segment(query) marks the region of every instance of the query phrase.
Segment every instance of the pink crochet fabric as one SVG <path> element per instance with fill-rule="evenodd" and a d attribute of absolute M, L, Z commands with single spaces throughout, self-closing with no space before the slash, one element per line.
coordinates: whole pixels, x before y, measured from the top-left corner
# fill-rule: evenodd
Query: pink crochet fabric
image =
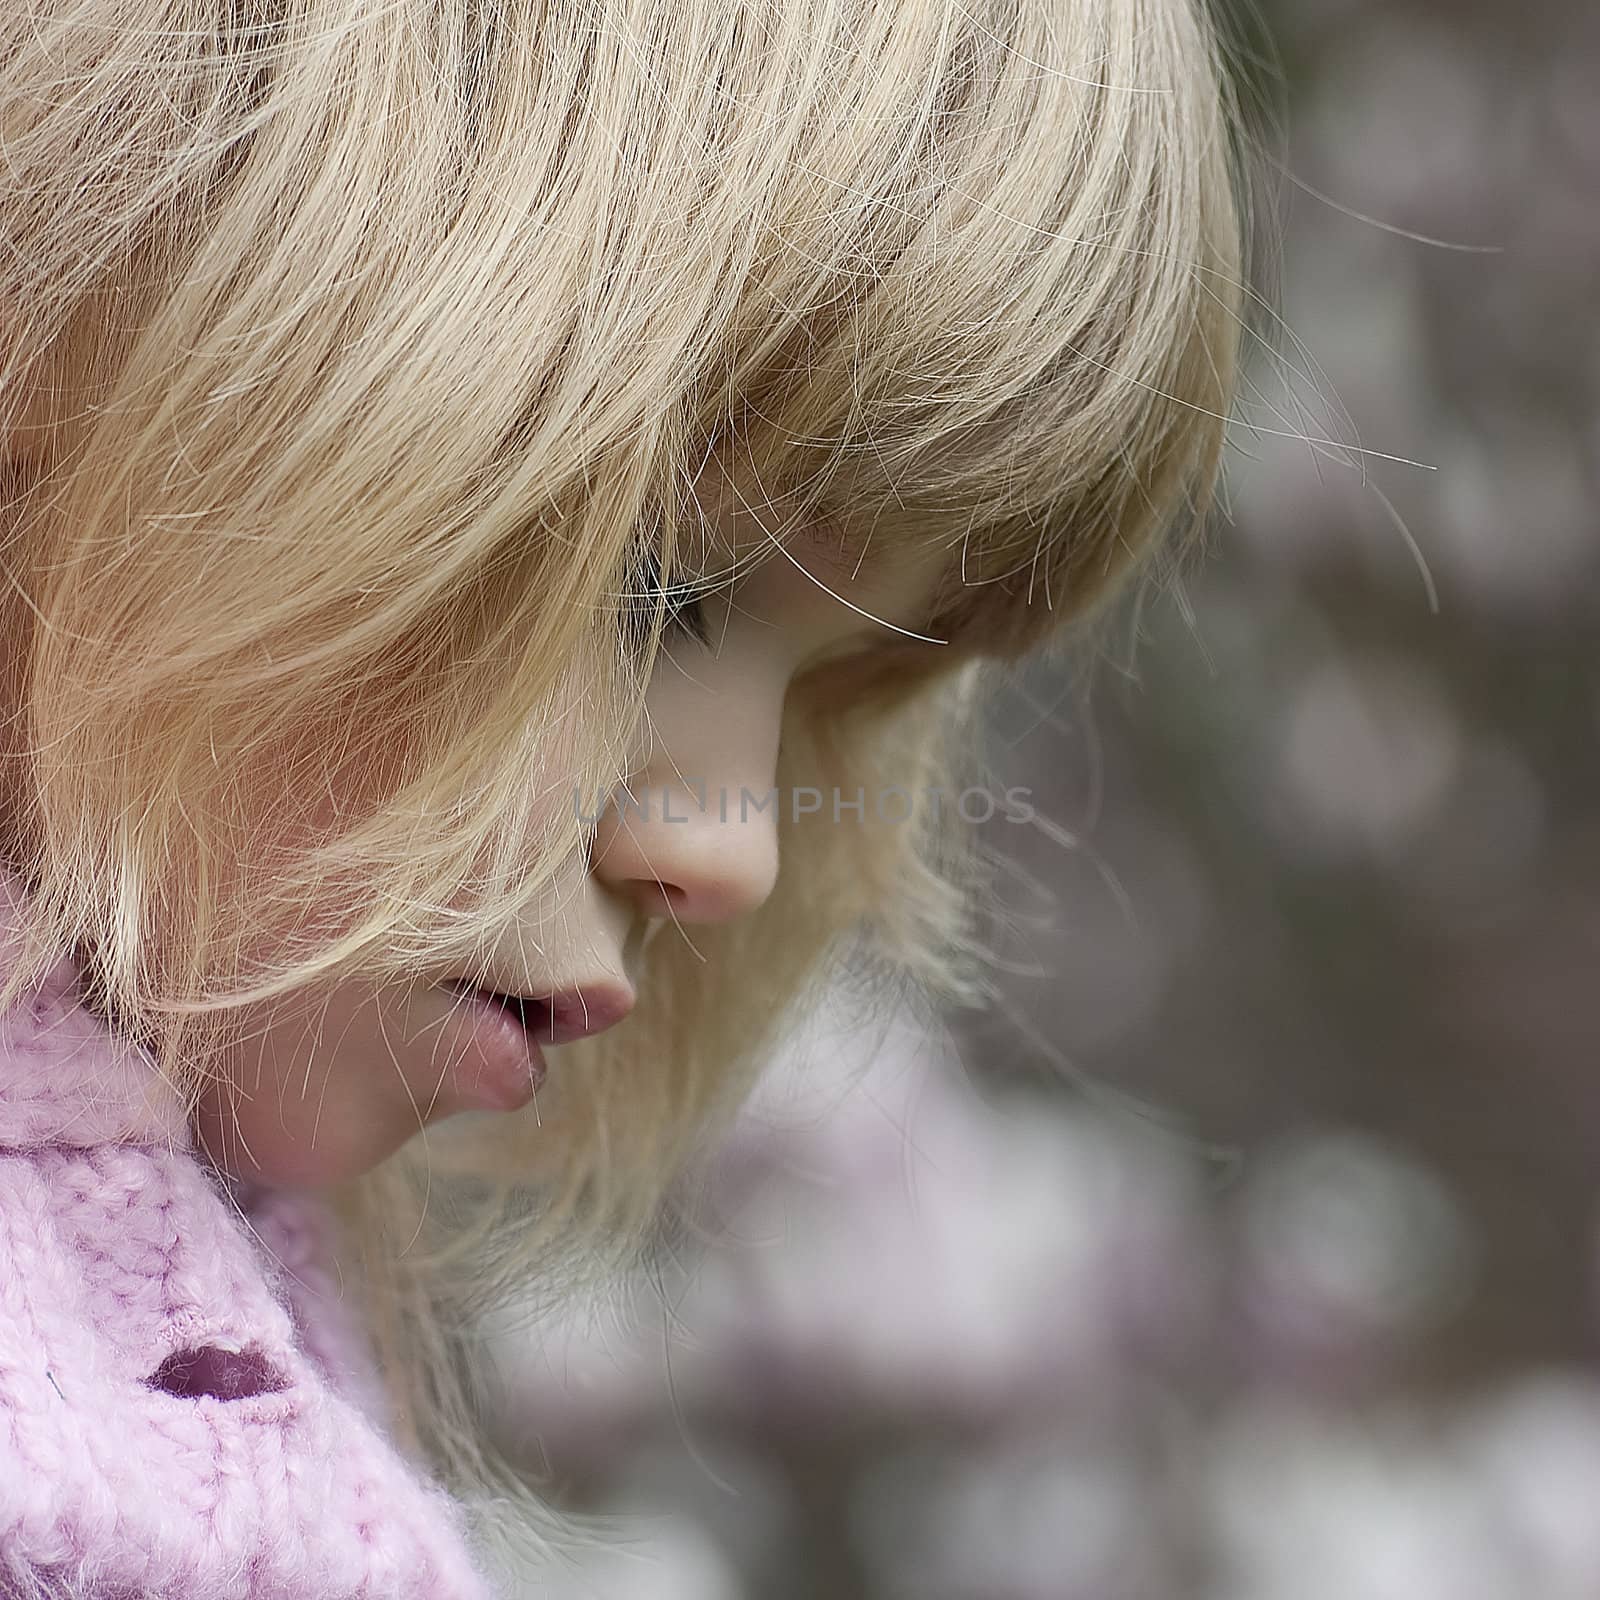
<path fill-rule="evenodd" d="M 489 1592 L 467 1555 L 457 1506 L 398 1457 L 381 1433 L 382 1393 L 322 1252 L 326 1217 L 310 1194 L 241 1189 L 254 1234 L 239 1220 L 216 1173 L 195 1156 L 177 1103 L 140 1049 L 114 1037 L 79 1001 L 76 966 L 64 956 L 38 988 L 0 1016 L 0 1600 L 479 1600 Z M 23 896 L 15 879 L 0 873 L 0 962 L 15 963 Z"/>

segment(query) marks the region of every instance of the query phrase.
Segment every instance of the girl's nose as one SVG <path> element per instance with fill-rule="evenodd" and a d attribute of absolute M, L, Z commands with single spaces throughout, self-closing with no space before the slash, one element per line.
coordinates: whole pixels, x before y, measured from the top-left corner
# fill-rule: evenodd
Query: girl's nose
<path fill-rule="evenodd" d="M 619 791 L 598 820 L 593 850 L 593 871 L 606 887 L 631 902 L 641 915 L 698 923 L 725 922 L 760 907 L 772 892 L 778 872 L 777 789 L 755 792 L 747 788 L 691 788 L 677 782 L 635 783 L 630 792 Z"/>

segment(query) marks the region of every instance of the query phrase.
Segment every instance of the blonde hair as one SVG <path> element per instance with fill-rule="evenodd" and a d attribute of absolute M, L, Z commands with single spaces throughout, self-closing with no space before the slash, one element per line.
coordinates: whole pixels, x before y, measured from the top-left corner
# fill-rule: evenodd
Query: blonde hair
<path fill-rule="evenodd" d="M 891 653 L 848 697 L 825 676 L 790 697 L 781 782 L 936 784 L 969 747 L 984 663 L 1093 626 L 1130 576 L 1201 534 L 1219 468 L 1243 322 L 1245 212 L 1227 74 L 1197 0 L 145 0 L 50 0 L 0 17 L 0 432 L 12 465 L 4 541 L 12 629 L 11 861 L 31 887 L 39 959 L 64 942 L 92 953 L 108 1010 L 142 1035 L 188 1095 L 237 1006 L 347 969 L 433 975 L 483 946 L 579 841 L 567 786 L 612 787 L 662 626 L 655 602 L 640 634 L 631 576 L 646 553 L 669 579 L 711 460 L 773 514 L 776 541 L 823 519 L 886 552 L 938 543 L 950 569 L 931 628 L 947 646 Z M 535 1244 L 579 1222 L 589 1238 L 633 1238 L 706 1122 L 734 1102 L 788 1009 L 846 942 L 932 989 L 962 983 L 973 859 L 947 825 L 786 828 L 778 890 L 746 925 L 656 940 L 630 1026 L 583 1044 L 531 1113 L 472 1140 L 418 1139 L 343 1197 L 349 1225 L 366 1243 L 374 1322 L 414 1437 L 458 1476 L 479 1470 L 451 1360 L 463 1285 L 525 1274 Z"/>

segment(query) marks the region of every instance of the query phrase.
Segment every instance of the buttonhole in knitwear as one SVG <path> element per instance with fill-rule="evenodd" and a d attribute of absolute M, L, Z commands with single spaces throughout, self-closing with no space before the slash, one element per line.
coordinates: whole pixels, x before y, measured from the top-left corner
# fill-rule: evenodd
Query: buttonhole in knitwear
<path fill-rule="evenodd" d="M 288 1380 L 260 1350 L 252 1347 L 237 1349 L 215 1343 L 184 1348 L 169 1354 L 145 1383 L 152 1388 L 183 1400 L 209 1397 L 229 1401 L 280 1391 L 288 1387 Z"/>

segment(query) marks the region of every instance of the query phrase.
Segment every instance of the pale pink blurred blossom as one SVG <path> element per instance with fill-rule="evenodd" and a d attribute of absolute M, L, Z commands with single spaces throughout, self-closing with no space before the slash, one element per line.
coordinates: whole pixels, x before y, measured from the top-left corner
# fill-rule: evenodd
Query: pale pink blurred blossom
<path fill-rule="evenodd" d="M 987 1103 L 969 1083 L 946 1045 L 907 1024 L 886 1033 L 869 1063 L 814 1055 L 803 1043 L 779 1063 L 719 1155 L 705 1216 L 711 1245 L 612 1311 L 581 1310 L 495 1342 L 504 1398 L 494 1425 L 521 1452 L 585 1459 L 680 1409 L 805 1433 L 876 1417 L 935 1418 L 974 1427 L 1100 1401 L 1132 1358 L 1186 1343 L 1203 1308 L 1206 1246 L 1195 1224 L 1194 1175 L 1174 1140 L 1118 1131 L 1104 1119 L 1034 1094 Z"/>
<path fill-rule="evenodd" d="M 1237 1354 L 1243 1377 L 1269 1378 L 1313 1392 L 1380 1380 L 1418 1339 L 1462 1303 L 1472 1280 L 1471 1232 L 1448 1189 L 1418 1163 L 1371 1137 L 1325 1130 L 1282 1142 L 1251 1164 L 1240 1203 L 1234 1278 L 1227 1301 L 1238 1330 Z"/>

